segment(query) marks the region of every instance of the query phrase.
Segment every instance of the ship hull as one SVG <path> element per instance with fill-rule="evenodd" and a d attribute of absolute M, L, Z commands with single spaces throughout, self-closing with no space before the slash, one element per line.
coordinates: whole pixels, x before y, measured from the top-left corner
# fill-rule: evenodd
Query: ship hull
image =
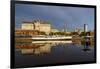
<path fill-rule="evenodd" d="M 36 38 L 38 37 L 33 37 L 32 40 L 37 41 L 48 41 L 53 40 L 51 41 L 60 40 L 71 40 L 73 38 L 71 37 L 50 37 L 52 38 L 48 37 L 40 37 Z"/>

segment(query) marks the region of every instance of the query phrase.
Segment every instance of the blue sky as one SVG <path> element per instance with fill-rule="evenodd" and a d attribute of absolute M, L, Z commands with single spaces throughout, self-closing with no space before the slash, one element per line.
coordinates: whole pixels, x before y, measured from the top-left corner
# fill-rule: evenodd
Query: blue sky
<path fill-rule="evenodd" d="M 32 5 L 26 4 L 16 4 L 15 9 L 15 26 L 16 28 L 20 28 L 22 23 L 22 21 L 32 21 L 36 19 L 44 20 L 45 21 L 49 21 L 47 22 L 51 23 L 53 29 L 54 28 L 61 30 L 63 29 L 65 24 L 66 24 L 66 27 L 67 31 L 74 31 L 76 27 L 83 29 L 83 25 L 86 24 L 88 25 L 88 30 L 94 30 L 94 8 L 90 8 L 76 7 L 68 7 L 54 6 L 50 6 L 44 5 L 46 6 L 42 5 L 34 5 L 30 4 Z"/>

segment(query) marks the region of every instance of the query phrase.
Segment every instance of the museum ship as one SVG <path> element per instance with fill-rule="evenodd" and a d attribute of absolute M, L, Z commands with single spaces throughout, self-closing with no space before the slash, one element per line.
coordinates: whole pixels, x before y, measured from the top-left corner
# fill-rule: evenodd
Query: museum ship
<path fill-rule="evenodd" d="M 31 38 L 33 39 L 31 40 L 39 40 L 37 41 L 44 40 L 71 40 L 72 38 L 72 36 L 35 36 Z"/>

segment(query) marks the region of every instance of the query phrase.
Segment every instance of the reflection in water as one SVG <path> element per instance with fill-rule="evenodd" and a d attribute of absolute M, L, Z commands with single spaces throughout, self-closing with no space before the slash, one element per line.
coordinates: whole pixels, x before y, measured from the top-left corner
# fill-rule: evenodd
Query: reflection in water
<path fill-rule="evenodd" d="M 61 45 L 66 44 L 71 44 L 72 43 L 74 45 L 79 46 L 83 43 L 81 41 L 77 41 L 76 43 L 71 41 L 34 41 L 31 43 L 16 43 L 16 47 L 17 51 L 19 49 L 21 52 L 21 54 L 47 54 L 51 52 L 51 48 L 54 46 L 57 46 L 61 44 Z M 89 48 L 90 44 L 88 41 L 84 42 L 83 45 L 83 51 L 89 51 L 92 49 Z"/>
<path fill-rule="evenodd" d="M 88 38 L 85 38 L 84 44 L 84 48 L 83 51 L 88 52 L 91 50 L 89 46 L 90 45 L 92 45 L 91 40 L 90 42 Z"/>
<path fill-rule="evenodd" d="M 19 49 L 20 50 L 22 54 L 47 54 L 51 52 L 51 50 L 52 46 L 56 46 L 60 44 L 63 44 L 68 43 L 66 44 L 71 43 L 73 42 L 71 41 L 35 41 L 31 43 L 17 43 L 16 45 L 16 49 Z"/>
<path fill-rule="evenodd" d="M 94 61 L 95 57 L 94 59 L 94 46 L 93 44 L 92 46 L 90 41 L 86 42 L 84 41 L 85 40 L 76 42 L 70 41 L 35 41 L 31 43 L 21 43 L 23 42 L 14 44 L 16 45 L 15 48 L 16 48 L 15 51 L 15 67 L 35 66 L 38 65 L 45 64 L 60 63 L 64 63 L 79 62 L 90 61 Z"/>
<path fill-rule="evenodd" d="M 34 54 L 38 54 L 45 53 L 50 53 L 51 51 L 51 46 L 53 45 L 49 44 L 45 44 L 45 45 L 36 49 L 35 48 Z"/>
<path fill-rule="evenodd" d="M 21 49 L 21 53 L 24 54 L 31 54 L 29 53 L 36 54 L 49 53 L 50 53 L 51 49 L 51 44 L 44 44 L 44 46 L 36 47 L 38 48 L 28 49 Z"/>

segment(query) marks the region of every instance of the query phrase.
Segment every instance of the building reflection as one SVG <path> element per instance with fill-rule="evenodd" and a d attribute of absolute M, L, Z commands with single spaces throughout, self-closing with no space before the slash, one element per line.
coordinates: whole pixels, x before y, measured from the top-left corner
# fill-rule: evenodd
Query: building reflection
<path fill-rule="evenodd" d="M 78 36 L 74 36 L 72 41 L 73 43 L 73 45 L 82 46 L 83 46 L 83 49 L 81 49 L 85 52 L 87 52 L 91 51 L 91 47 L 94 47 L 94 43 L 95 45 L 94 41 L 94 37 L 86 37 L 82 38 Z"/>
<path fill-rule="evenodd" d="M 36 49 L 34 49 L 34 54 L 44 54 L 52 52 L 51 51 L 51 49 L 53 45 L 51 44 L 45 44 L 45 45 L 40 47 Z"/>
<path fill-rule="evenodd" d="M 84 46 L 83 49 L 83 51 L 90 51 L 90 47 L 94 47 L 94 45 L 93 40 L 92 42 L 90 38 L 86 41 L 85 39 L 85 41 L 81 39 L 80 41 L 80 38 L 77 39 L 79 40 L 76 39 L 73 41 L 74 40 L 70 41 L 72 40 L 68 41 L 34 41 L 30 43 L 18 43 L 14 44 L 17 45 L 15 47 L 17 51 L 18 49 L 21 53 L 22 54 L 28 54 L 39 55 L 43 54 L 41 55 L 45 54 L 49 54 L 52 50 L 52 47 L 61 45 L 66 44 L 67 44 L 66 47 L 68 44 L 72 44 L 76 46 Z M 76 37 L 75 36 L 75 38 L 76 38 Z"/>
<path fill-rule="evenodd" d="M 51 51 L 53 46 L 56 46 L 63 43 L 63 44 L 68 43 L 72 43 L 72 41 L 35 41 L 31 43 L 16 43 L 16 50 L 18 50 L 22 53 L 20 54 L 31 54 L 38 55 L 45 54 L 49 54 Z"/>
<path fill-rule="evenodd" d="M 35 44 L 23 45 L 19 44 L 21 45 L 18 45 L 17 44 L 16 49 L 20 50 L 21 54 L 35 54 L 48 53 L 50 52 L 51 46 L 50 44 Z"/>
<path fill-rule="evenodd" d="M 94 42 L 94 38 L 82 38 L 78 36 L 74 36 L 76 37 L 73 37 L 72 41 L 73 45 L 80 45 L 78 46 L 82 45 L 85 46 L 89 46 L 93 47 L 95 43 Z"/>

